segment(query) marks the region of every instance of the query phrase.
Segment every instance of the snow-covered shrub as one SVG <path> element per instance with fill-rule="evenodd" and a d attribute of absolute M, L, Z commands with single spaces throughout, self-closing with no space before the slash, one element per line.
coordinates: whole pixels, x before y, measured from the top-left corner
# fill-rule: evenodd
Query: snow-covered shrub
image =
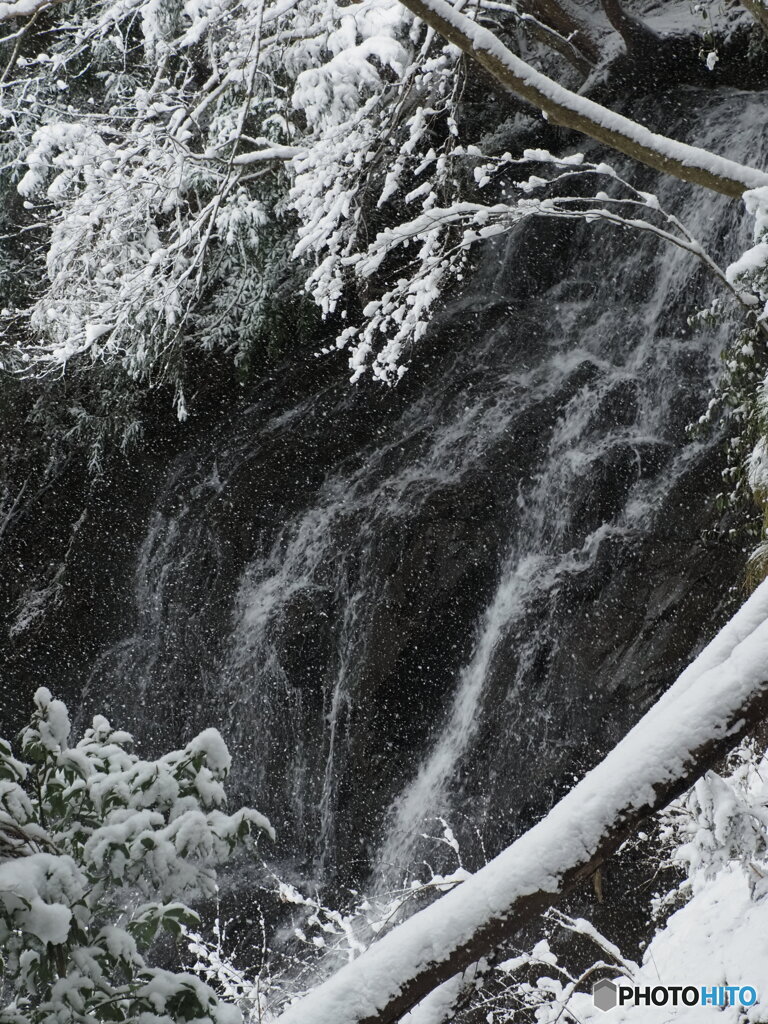
<path fill-rule="evenodd" d="M 167 1024 L 189 1021 L 235 1024 L 242 1016 L 196 976 L 150 967 L 146 956 L 161 929 L 176 936 L 199 923 L 197 916 L 183 901 L 213 895 L 217 868 L 254 833 L 273 833 L 267 819 L 248 807 L 227 815 L 223 783 L 231 760 L 219 733 L 207 729 L 182 749 L 146 762 L 129 751 L 131 736 L 115 730 L 99 715 L 77 743 L 69 745 L 70 725 L 65 705 L 40 687 L 31 721 L 21 734 L 18 759 L 7 741 L 0 741 L 0 1020 L 5 1024 L 43 1024 L 108 1021 Z"/>

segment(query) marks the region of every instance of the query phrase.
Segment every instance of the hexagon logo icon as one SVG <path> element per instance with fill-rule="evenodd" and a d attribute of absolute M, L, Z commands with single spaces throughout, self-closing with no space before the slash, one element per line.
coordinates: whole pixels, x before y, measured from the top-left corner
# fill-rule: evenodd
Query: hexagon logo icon
<path fill-rule="evenodd" d="M 603 1011 L 608 1011 L 615 1007 L 617 1003 L 617 987 L 615 983 L 606 979 L 596 982 L 593 986 L 593 997 L 594 1005 L 599 1009 Z"/>

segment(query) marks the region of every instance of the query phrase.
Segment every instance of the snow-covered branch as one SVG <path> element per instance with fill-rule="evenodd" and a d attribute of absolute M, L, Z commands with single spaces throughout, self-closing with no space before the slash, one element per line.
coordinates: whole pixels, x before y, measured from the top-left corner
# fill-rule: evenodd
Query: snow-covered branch
<path fill-rule="evenodd" d="M 499 83 L 538 108 L 552 121 L 580 132 L 653 168 L 678 178 L 736 198 L 748 190 L 768 184 L 768 173 L 652 132 L 641 125 L 561 86 L 517 57 L 491 32 L 460 12 L 445 0 L 402 0 L 405 6 L 439 33 L 482 65 Z"/>
<path fill-rule="evenodd" d="M 6 21 L 17 18 L 31 17 L 44 9 L 62 0 L 12 0 L 12 2 L 4 2 L 0 3 L 0 22 Z"/>

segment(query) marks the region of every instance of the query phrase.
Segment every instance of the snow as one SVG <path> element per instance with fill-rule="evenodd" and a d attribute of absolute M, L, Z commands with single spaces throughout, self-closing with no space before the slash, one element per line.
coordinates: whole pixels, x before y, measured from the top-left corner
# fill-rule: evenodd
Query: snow
<path fill-rule="evenodd" d="M 414 1008 L 402 1017 L 401 1024 L 442 1024 L 451 1019 L 452 1011 L 457 1001 L 467 986 L 472 984 L 478 971 L 478 965 L 471 965 L 466 972 L 455 976 L 436 988 Z"/>
<path fill-rule="evenodd" d="M 728 266 L 726 273 L 729 283 L 736 285 L 742 277 L 765 267 L 768 262 L 768 243 L 761 241 L 743 253 L 741 257 Z"/>
<path fill-rule="evenodd" d="M 745 192 L 742 198 L 746 209 L 755 219 L 754 235 L 755 240 L 759 240 L 768 230 L 768 187 L 760 187 Z"/>
<path fill-rule="evenodd" d="M 70 905 L 83 897 L 88 885 L 87 880 L 70 857 L 41 852 L 0 863 L 0 901 L 6 913 L 12 915 L 15 925 L 39 938 L 41 942 L 57 945 L 67 941 L 72 915 Z"/>
<path fill-rule="evenodd" d="M 768 446 L 762 438 L 755 446 L 748 459 L 748 481 L 750 488 L 755 495 L 763 495 L 768 494 Z"/>
<path fill-rule="evenodd" d="M 203 731 L 188 744 L 186 750 L 194 756 L 201 755 L 215 777 L 224 776 L 229 772 L 231 765 L 231 756 L 219 732 L 214 728 L 210 728 Z"/>
<path fill-rule="evenodd" d="M 112 325 L 108 323 L 88 323 L 85 327 L 84 337 L 86 347 L 90 347 L 103 336 L 111 331 Z"/>
<path fill-rule="evenodd" d="M 235 156 L 232 162 L 234 166 L 242 166 L 263 161 L 272 160 L 289 160 L 303 152 L 299 147 L 274 144 L 263 149 L 241 154 Z"/>
<path fill-rule="evenodd" d="M 138 961 L 138 952 L 136 944 L 131 935 L 123 929 L 113 926 L 105 926 L 98 935 L 103 942 L 104 946 L 111 955 L 117 959 L 121 959 L 128 963 L 132 963 Z"/>
<path fill-rule="evenodd" d="M 719 737 L 745 700 L 768 683 L 768 582 L 764 582 L 723 630 L 684 673 L 665 696 L 611 752 L 543 820 L 472 877 L 380 939 L 372 948 L 289 1008 L 279 1018 L 281 1024 L 352 1024 L 377 1012 L 400 992 L 404 984 L 433 962 L 443 961 L 490 920 L 505 916 L 520 897 L 540 891 L 556 894 L 563 873 L 589 860 L 606 831 L 626 810 L 645 806 L 654 800 L 654 787 L 684 775 L 690 753 L 713 737 Z"/>

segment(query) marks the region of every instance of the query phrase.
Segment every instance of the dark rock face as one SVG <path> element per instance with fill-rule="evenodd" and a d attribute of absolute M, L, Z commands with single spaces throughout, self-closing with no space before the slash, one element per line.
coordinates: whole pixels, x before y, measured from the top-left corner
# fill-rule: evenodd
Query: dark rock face
<path fill-rule="evenodd" d="M 475 826 L 491 854 L 539 815 L 641 715 L 737 603 L 743 555 L 724 541 L 709 540 L 720 470 L 717 442 L 688 442 L 684 427 L 705 407 L 722 335 L 689 332 L 685 318 L 709 300 L 712 287 L 689 257 L 650 238 L 543 223 L 485 250 L 470 284 L 436 319 L 432 335 L 398 388 L 350 387 L 337 367 L 288 366 L 179 449 L 176 443 L 146 454 L 92 495 L 89 517 L 76 539 L 65 599 L 46 627 L 7 649 L 5 685 L 25 693 L 38 682 L 79 694 L 81 718 L 104 709 L 149 752 L 183 742 L 197 729 L 217 724 L 235 753 L 234 792 L 269 814 L 279 833 L 277 853 L 316 873 L 355 879 L 374 868 L 382 878 L 396 876 L 421 855 L 419 833 L 432 831 L 434 815 L 449 816 L 471 855 Z M 722 235 L 732 213 L 718 197 L 702 197 L 693 204 L 693 230 L 711 242 Z M 728 98 L 706 120 L 715 126 L 702 143 L 718 149 L 717 132 L 732 128 Z"/>

